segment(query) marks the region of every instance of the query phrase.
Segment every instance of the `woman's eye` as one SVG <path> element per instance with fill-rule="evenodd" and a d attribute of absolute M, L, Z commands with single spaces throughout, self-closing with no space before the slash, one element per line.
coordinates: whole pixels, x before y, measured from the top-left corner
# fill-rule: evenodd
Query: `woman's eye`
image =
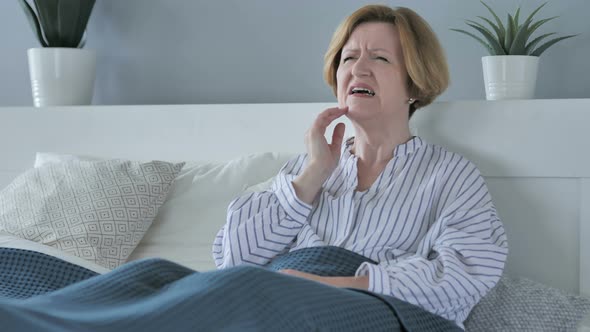
<path fill-rule="evenodd" d="M 376 58 L 376 59 L 381 60 L 387 62 L 389 62 L 386 58 L 379 56 L 377 57 Z"/>
<path fill-rule="evenodd" d="M 351 60 L 354 58 L 349 56 L 347 58 L 346 56 L 343 60 L 343 62 L 348 62 L 346 61 Z"/>

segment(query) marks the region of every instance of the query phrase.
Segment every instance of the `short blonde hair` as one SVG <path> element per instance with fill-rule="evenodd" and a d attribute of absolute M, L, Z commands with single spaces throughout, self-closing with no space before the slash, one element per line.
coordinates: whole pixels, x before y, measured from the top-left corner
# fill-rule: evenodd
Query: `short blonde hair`
<path fill-rule="evenodd" d="M 335 31 L 324 58 L 324 78 L 337 96 L 337 82 L 336 75 L 341 59 L 341 51 L 356 27 L 363 23 L 374 22 L 381 22 L 390 23 L 396 26 L 399 32 L 401 46 L 408 74 L 408 90 L 410 97 L 416 100 L 410 107 L 410 117 L 416 109 L 429 105 L 437 97 L 445 91 L 449 84 L 449 74 L 445 54 L 435 34 L 425 20 L 412 10 L 404 7 L 393 8 L 382 5 L 367 5 L 357 10 L 343 21 Z"/>

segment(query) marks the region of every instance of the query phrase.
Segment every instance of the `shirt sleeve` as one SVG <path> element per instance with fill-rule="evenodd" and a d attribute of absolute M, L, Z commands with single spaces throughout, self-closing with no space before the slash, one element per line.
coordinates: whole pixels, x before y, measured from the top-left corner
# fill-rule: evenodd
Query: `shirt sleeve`
<path fill-rule="evenodd" d="M 472 164 L 473 171 L 460 187 L 455 183 L 451 189 L 457 191 L 448 202 L 442 202 L 441 211 L 436 217 L 426 234 L 419 243 L 415 254 L 411 253 L 401 254 L 398 249 L 393 259 L 373 264 L 365 262 L 357 270 L 356 276 L 369 275 L 369 290 L 378 293 L 390 295 L 421 307 L 431 312 L 460 324 L 464 321 L 472 308 L 499 280 L 502 274 L 508 252 L 506 235 L 483 179 Z"/>
<path fill-rule="evenodd" d="M 292 182 L 302 171 L 308 156 L 304 154 L 292 159 L 281 169 L 274 182 L 271 190 L 247 194 L 232 201 L 228 207 L 227 222 L 218 233 L 214 241 L 212 253 L 217 268 L 226 268 L 242 264 L 263 265 L 285 251 L 295 239 L 311 212 L 312 206 L 300 200 L 296 195 Z"/>

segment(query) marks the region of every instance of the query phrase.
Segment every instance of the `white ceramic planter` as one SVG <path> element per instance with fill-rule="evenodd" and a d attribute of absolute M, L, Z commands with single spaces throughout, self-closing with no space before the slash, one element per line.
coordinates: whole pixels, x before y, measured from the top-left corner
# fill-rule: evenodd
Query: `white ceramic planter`
<path fill-rule="evenodd" d="M 486 100 L 521 99 L 530 99 L 534 98 L 539 59 L 539 57 L 510 55 L 511 56 L 488 56 L 482 57 L 483 72 L 486 95 Z"/>
<path fill-rule="evenodd" d="M 35 107 L 74 105 L 89 105 L 92 101 L 96 71 L 96 53 L 90 50 L 71 48 L 33 48 L 28 50 L 28 59 L 33 99 Z"/>

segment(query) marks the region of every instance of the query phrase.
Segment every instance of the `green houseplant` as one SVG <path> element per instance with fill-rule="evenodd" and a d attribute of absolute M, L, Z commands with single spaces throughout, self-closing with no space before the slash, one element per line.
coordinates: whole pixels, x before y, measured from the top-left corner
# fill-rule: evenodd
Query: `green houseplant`
<path fill-rule="evenodd" d="M 487 100 L 533 98 L 538 68 L 539 57 L 550 47 L 563 40 L 577 36 L 571 35 L 549 38 L 557 34 L 553 32 L 541 34 L 533 38 L 533 34 L 546 23 L 556 18 L 556 16 L 538 20 L 534 20 L 535 15 L 545 6 L 547 2 L 539 6 L 530 13 L 527 18 L 521 21 L 521 10 L 519 6 L 514 14 L 507 13 L 507 18 L 504 23 L 492 8 L 484 2 L 480 1 L 491 15 L 491 19 L 479 15 L 480 22 L 466 19 L 465 23 L 475 31 L 471 32 L 461 29 L 450 29 L 466 35 L 474 39 L 484 46 L 491 56 L 482 56 L 482 61 Z M 512 73 L 519 76 L 511 77 Z"/>
<path fill-rule="evenodd" d="M 35 12 L 27 0 L 19 0 L 24 12 L 40 43 L 44 47 L 53 47 L 82 48 L 86 41 L 83 39 L 90 16 L 96 0 L 34 0 Z"/>
<path fill-rule="evenodd" d="M 91 103 L 96 73 L 96 52 L 84 49 L 87 26 L 96 0 L 18 0 L 42 48 L 30 48 L 28 52 L 29 67 L 34 104 L 38 107 L 69 105 L 83 105 Z"/>

